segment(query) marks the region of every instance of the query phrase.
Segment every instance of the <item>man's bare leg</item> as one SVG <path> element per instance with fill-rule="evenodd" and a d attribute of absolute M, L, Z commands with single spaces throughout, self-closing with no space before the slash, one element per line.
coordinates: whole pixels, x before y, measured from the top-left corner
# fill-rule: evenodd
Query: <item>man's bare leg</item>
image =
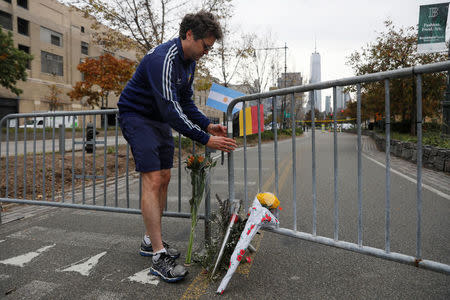
<path fill-rule="evenodd" d="M 146 229 L 146 231 L 150 238 L 152 244 L 153 252 L 156 252 L 164 248 L 162 243 L 161 230 L 161 210 L 164 209 L 160 207 L 161 189 L 162 181 L 161 170 L 159 170 L 140 174 L 142 175 L 142 189 L 141 208 L 143 219 Z"/>
<path fill-rule="evenodd" d="M 162 217 L 164 209 L 165 209 L 167 198 L 168 187 L 171 177 L 171 170 L 169 169 L 163 169 L 162 171 L 161 169 L 162 182 L 160 192 L 160 201 L 161 217 Z"/>

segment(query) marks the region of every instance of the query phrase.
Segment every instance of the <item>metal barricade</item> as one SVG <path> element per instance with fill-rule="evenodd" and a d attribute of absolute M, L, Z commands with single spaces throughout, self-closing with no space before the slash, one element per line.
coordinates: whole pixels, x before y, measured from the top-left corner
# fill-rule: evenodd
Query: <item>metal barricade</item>
<path fill-rule="evenodd" d="M 141 214 L 141 176 L 131 168 L 130 149 L 119 129 L 117 108 L 108 110 L 68 111 L 39 113 L 11 114 L 0 120 L 0 182 L 4 181 L 4 188 L 0 192 L 0 203 L 13 203 L 104 211 L 137 214 Z M 169 208 L 167 203 L 163 215 L 171 217 L 190 218 L 189 208 L 182 210 L 182 178 L 187 175 L 182 169 L 181 135 L 178 133 L 178 154 L 177 180 L 178 180 L 177 202 Z M 210 197 L 208 185 L 205 202 L 205 213 L 198 216 L 205 220 L 205 238 L 209 238 L 209 223 Z M 113 115 L 115 120 L 113 125 L 108 125 L 108 115 Z M 57 180 L 60 184 L 60 190 L 56 186 Z M 18 178 L 19 173 L 23 174 L 23 178 Z"/>
<path fill-rule="evenodd" d="M 272 98 L 275 118 L 276 114 L 276 96 L 292 95 L 291 110 L 292 148 L 292 208 L 293 212 L 291 228 L 278 228 L 271 231 L 276 233 L 353 251 L 432 270 L 450 274 L 450 265 L 436 261 L 423 259 L 422 254 L 422 95 L 422 74 L 446 71 L 450 68 L 450 61 L 442 62 L 371 74 L 281 89 L 268 92 L 250 95 L 234 99 L 227 108 L 228 137 L 233 137 L 232 112 L 236 104 L 243 102 L 244 109 L 247 101 L 257 100 L 259 105 L 263 99 Z M 417 92 L 417 158 L 416 229 L 415 256 L 391 252 L 391 195 L 390 126 L 390 104 L 389 81 L 395 78 L 401 78 L 415 76 Z M 384 82 L 385 92 L 386 139 L 385 206 L 385 224 L 384 228 L 385 234 L 384 249 L 363 245 L 363 218 L 362 173 L 361 122 L 361 83 Z M 353 243 L 339 240 L 340 226 L 339 222 L 340 218 L 339 210 L 340 196 L 338 190 L 338 169 L 337 124 L 336 117 L 337 113 L 336 88 L 356 85 L 357 101 L 357 243 Z M 334 125 L 333 136 L 333 171 L 334 187 L 333 196 L 334 208 L 332 213 L 334 232 L 332 238 L 317 235 L 316 148 L 316 142 L 314 116 L 314 90 L 328 89 L 333 87 L 333 121 Z M 312 151 L 311 155 L 312 173 L 312 233 L 297 231 L 297 204 L 296 143 L 294 103 L 294 94 L 309 92 L 311 100 L 311 137 Z M 278 169 L 279 160 L 276 121 L 272 127 L 274 131 L 274 154 L 273 158 L 274 178 L 274 192 L 279 196 L 279 189 L 278 182 L 279 178 Z M 235 199 L 235 173 L 234 158 L 236 154 L 232 152 L 228 154 L 228 165 L 229 199 Z M 247 171 L 246 122 L 246 114 L 244 114 L 244 180 L 245 208 L 248 204 L 247 193 L 248 175 Z M 258 191 L 264 191 L 262 187 L 261 128 L 258 128 Z M 258 127 L 260 123 L 260 115 L 258 110 Z"/>

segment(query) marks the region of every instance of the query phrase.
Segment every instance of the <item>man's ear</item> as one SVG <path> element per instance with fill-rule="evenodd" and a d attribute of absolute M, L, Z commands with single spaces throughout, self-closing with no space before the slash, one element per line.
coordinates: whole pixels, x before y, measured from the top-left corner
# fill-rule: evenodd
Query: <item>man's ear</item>
<path fill-rule="evenodd" d="M 194 40 L 194 35 L 191 29 L 189 29 L 186 33 L 186 40 Z"/>

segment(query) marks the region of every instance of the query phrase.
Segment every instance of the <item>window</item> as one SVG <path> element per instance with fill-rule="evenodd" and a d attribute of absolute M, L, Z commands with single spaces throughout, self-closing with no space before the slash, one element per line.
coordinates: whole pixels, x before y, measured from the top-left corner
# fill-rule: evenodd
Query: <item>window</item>
<path fill-rule="evenodd" d="M 23 7 L 23 8 L 28 9 L 28 0 L 17 0 L 17 5 Z"/>
<path fill-rule="evenodd" d="M 61 46 L 61 40 L 60 36 L 56 35 L 53 35 L 52 33 L 51 38 L 51 44 L 59 46 Z"/>
<path fill-rule="evenodd" d="M 53 44 L 54 45 L 62 47 L 63 45 L 63 36 L 62 34 L 47 28 L 43 27 L 41 27 L 41 41 L 42 41 Z"/>
<path fill-rule="evenodd" d="M 88 55 L 89 49 L 89 44 L 85 42 L 82 41 L 81 44 L 81 53 L 87 55 Z"/>
<path fill-rule="evenodd" d="M 0 11 L 0 26 L 3 26 L 1 27 L 8 30 L 12 30 L 12 18 L 11 14 L 7 13 L 3 11 Z"/>
<path fill-rule="evenodd" d="M 28 54 L 30 54 L 30 47 L 23 45 L 19 44 L 18 47 L 18 49 Z M 27 64 L 27 69 L 31 69 L 30 64 L 30 60 Z"/>
<path fill-rule="evenodd" d="M 41 51 L 41 72 L 46 73 L 54 75 L 63 76 L 63 57 L 61 56 L 50 53 L 43 51 Z"/>
<path fill-rule="evenodd" d="M 18 33 L 28 36 L 29 36 L 29 21 L 18 17 L 17 19 L 18 29 Z"/>
<path fill-rule="evenodd" d="M 85 30 L 84 26 L 81 26 L 81 32 L 84 33 L 85 31 Z"/>

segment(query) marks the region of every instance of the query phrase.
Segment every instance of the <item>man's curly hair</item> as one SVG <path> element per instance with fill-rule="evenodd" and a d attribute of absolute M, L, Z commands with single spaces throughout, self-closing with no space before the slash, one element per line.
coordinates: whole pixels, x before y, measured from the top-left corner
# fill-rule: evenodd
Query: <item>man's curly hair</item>
<path fill-rule="evenodd" d="M 217 40 L 221 40 L 223 37 L 222 29 L 215 15 L 206 11 L 202 10 L 197 13 L 185 15 L 180 25 L 179 35 L 183 40 L 186 39 L 186 34 L 188 30 L 192 30 L 195 40 L 201 39 L 206 37 L 213 36 Z"/>

